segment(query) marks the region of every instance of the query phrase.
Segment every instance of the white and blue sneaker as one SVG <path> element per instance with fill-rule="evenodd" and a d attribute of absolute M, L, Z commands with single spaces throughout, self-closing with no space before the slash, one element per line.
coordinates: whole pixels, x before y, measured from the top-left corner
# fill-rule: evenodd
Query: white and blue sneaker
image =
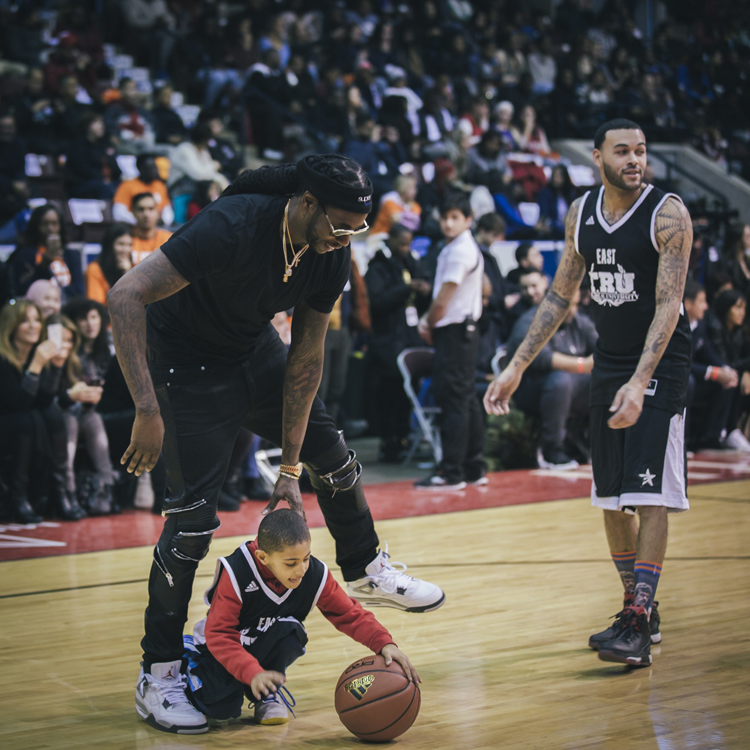
<path fill-rule="evenodd" d="M 284 686 L 280 686 L 277 691 L 271 693 L 260 701 L 255 704 L 254 718 L 256 723 L 265 726 L 285 724 L 289 722 L 289 713 L 295 716 L 293 708 L 297 703 L 290 693 Z"/>

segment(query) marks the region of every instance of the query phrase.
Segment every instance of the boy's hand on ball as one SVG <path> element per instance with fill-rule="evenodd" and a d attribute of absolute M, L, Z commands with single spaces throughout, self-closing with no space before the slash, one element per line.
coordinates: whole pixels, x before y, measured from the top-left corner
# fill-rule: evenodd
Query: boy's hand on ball
<path fill-rule="evenodd" d="M 284 684 L 286 679 L 284 674 L 274 671 L 264 671 L 255 675 L 251 681 L 250 687 L 253 694 L 257 700 L 262 700 L 263 697 L 267 697 L 271 693 L 276 692 L 278 688 Z"/>
<path fill-rule="evenodd" d="M 402 668 L 409 680 L 416 683 L 421 683 L 422 681 L 413 665 L 405 654 L 394 644 L 387 644 L 380 652 L 385 660 L 386 666 L 390 665 L 394 659 Z"/>

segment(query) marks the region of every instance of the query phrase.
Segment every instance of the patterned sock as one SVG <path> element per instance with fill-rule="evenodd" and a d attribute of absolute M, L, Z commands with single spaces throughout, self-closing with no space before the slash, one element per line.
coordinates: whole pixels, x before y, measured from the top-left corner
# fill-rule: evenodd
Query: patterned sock
<path fill-rule="evenodd" d="M 620 552 L 610 553 L 621 579 L 626 597 L 632 594 L 635 584 L 634 566 L 636 558 L 636 550 Z"/>
<path fill-rule="evenodd" d="M 642 560 L 636 560 L 634 567 L 635 579 L 634 600 L 634 604 L 645 607 L 649 612 L 652 607 L 657 587 L 663 566 L 655 563 Z"/>

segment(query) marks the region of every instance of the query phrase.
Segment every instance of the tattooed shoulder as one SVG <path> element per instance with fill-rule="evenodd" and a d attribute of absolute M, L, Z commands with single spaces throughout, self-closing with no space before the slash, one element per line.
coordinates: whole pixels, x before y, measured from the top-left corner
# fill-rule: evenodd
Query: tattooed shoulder
<path fill-rule="evenodd" d="M 570 206 L 566 215 L 565 222 L 566 235 L 570 232 L 571 239 L 575 230 L 579 211 L 583 200 L 583 195 L 573 201 Z"/>
<path fill-rule="evenodd" d="M 689 212 L 682 202 L 673 198 L 668 198 L 655 214 L 654 233 L 660 253 L 675 254 L 681 255 L 690 252 L 692 245 L 692 225 Z"/>

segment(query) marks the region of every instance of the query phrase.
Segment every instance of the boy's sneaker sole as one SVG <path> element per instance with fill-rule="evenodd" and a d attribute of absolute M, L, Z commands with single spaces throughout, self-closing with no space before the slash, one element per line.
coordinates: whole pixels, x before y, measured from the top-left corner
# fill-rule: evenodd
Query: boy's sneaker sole
<path fill-rule="evenodd" d="M 393 599 L 384 597 L 373 597 L 351 588 L 347 588 L 347 594 L 352 598 L 356 599 L 362 606 L 373 607 L 388 607 L 411 613 L 424 613 L 433 611 L 439 609 L 444 603 L 447 596 L 443 593 L 441 598 L 437 601 L 427 605 L 421 606 L 403 606 Z"/>

